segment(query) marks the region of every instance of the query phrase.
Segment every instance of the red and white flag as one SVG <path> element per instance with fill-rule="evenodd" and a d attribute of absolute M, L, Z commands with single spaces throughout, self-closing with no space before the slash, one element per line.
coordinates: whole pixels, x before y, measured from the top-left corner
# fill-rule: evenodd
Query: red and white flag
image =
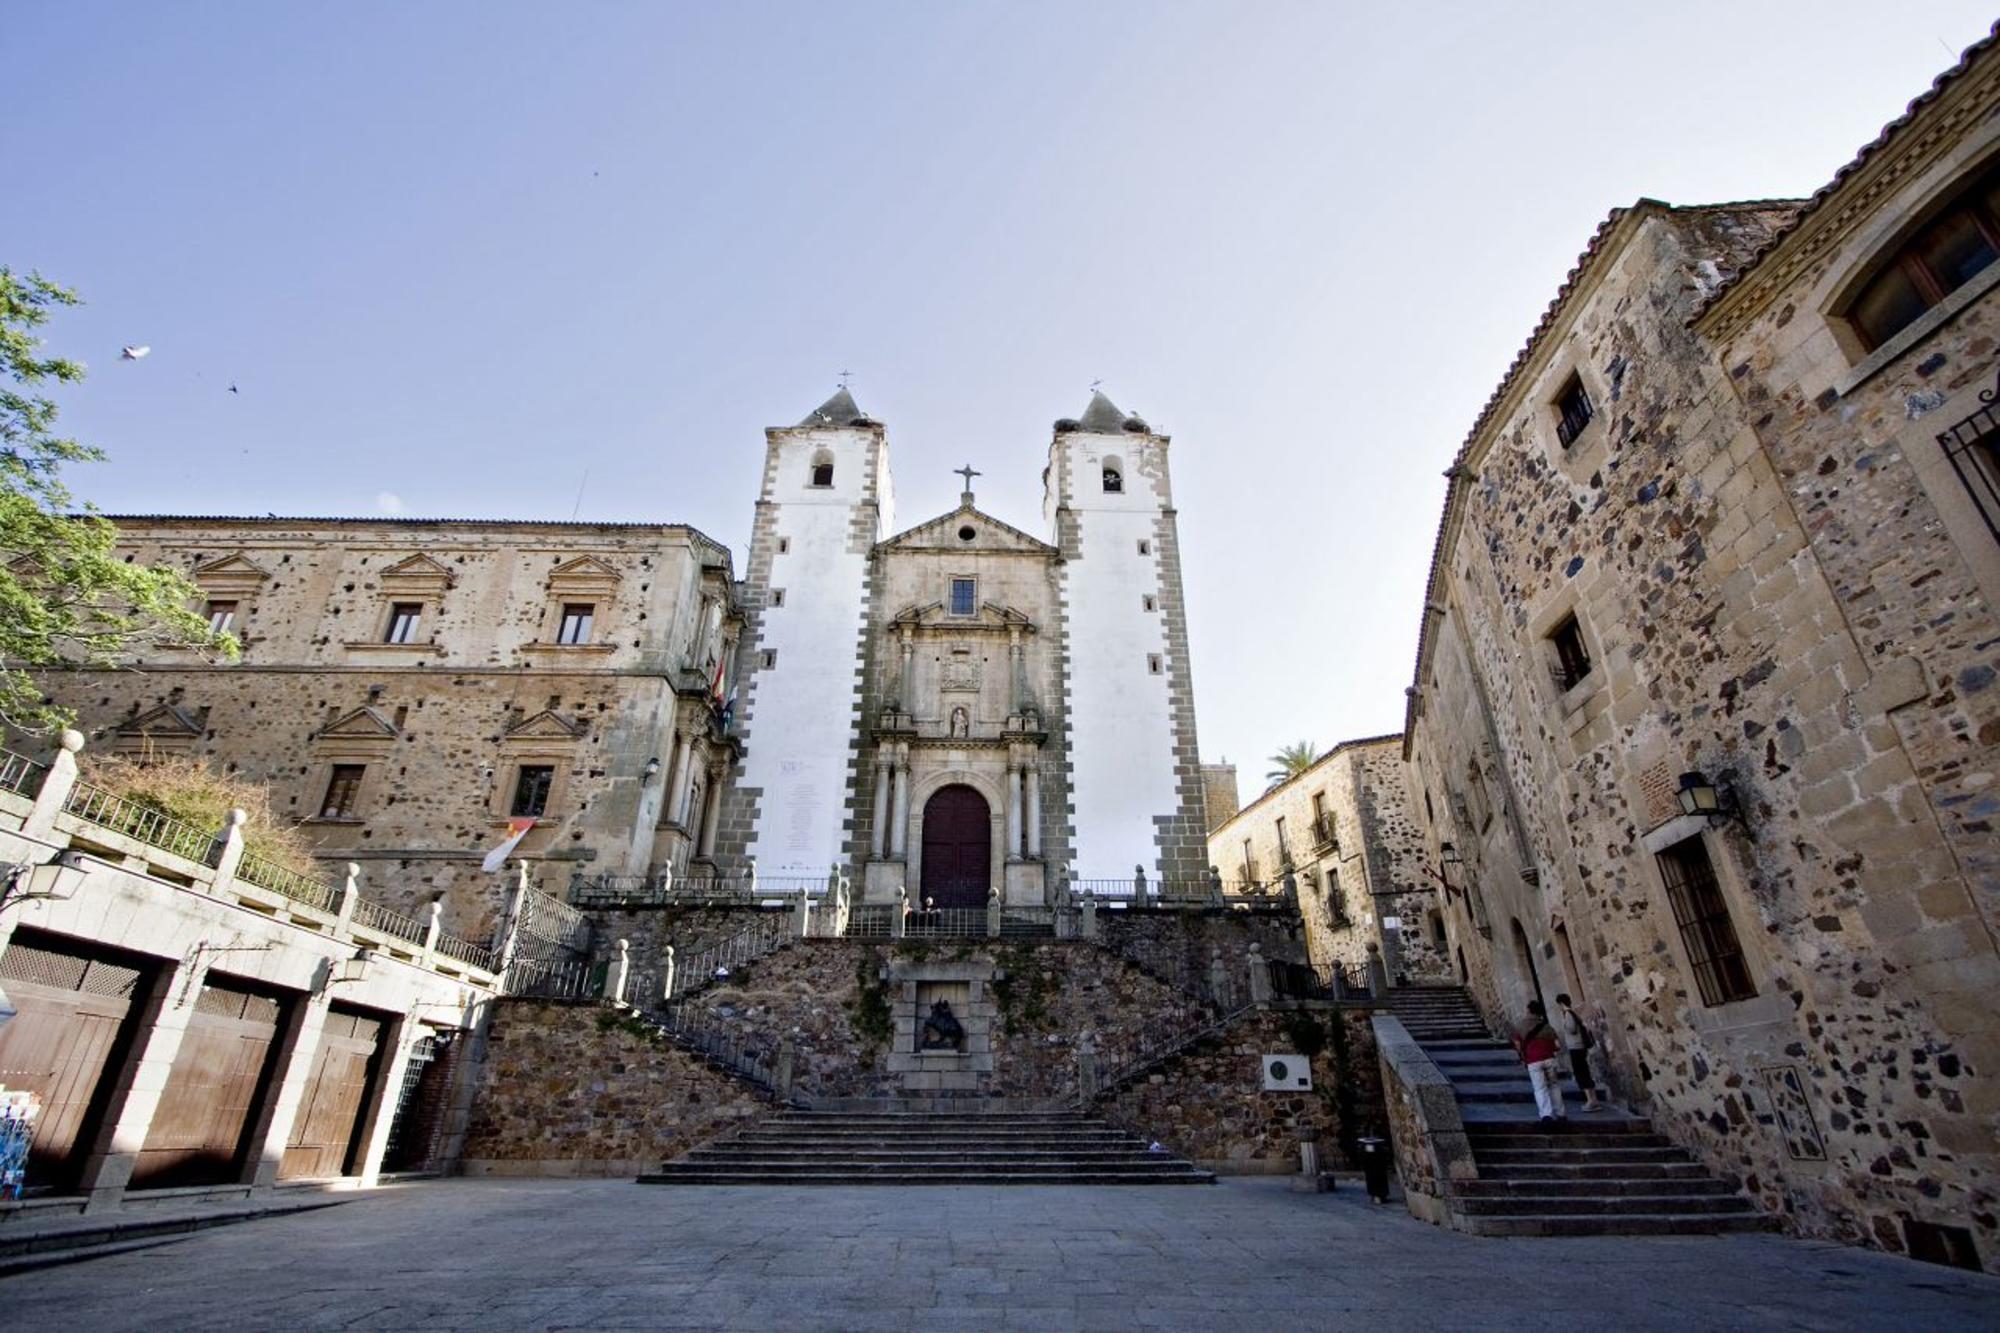
<path fill-rule="evenodd" d="M 482 864 L 482 870 L 487 873 L 495 873 L 501 870 L 506 860 L 536 823 L 534 818 L 510 818 L 508 825 L 508 835 L 504 841 L 487 852 Z"/>

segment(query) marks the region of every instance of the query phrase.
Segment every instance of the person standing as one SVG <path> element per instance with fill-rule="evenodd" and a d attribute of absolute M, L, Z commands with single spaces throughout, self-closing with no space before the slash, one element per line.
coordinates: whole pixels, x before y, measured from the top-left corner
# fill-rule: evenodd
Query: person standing
<path fill-rule="evenodd" d="M 1587 1027 L 1572 1006 L 1571 997 L 1560 992 L 1556 998 L 1559 1010 L 1557 1023 L 1574 1081 L 1585 1098 L 1585 1111 L 1598 1111 L 1605 1108 L 1605 1103 L 1590 1071 L 1589 1052 L 1595 1043 Z"/>
<path fill-rule="evenodd" d="M 1545 1125 L 1567 1118 L 1563 1104 L 1558 1057 L 1562 1048 L 1561 1040 L 1549 1023 L 1545 1007 L 1538 999 L 1528 1004 L 1529 1022 L 1512 1038 L 1515 1048 L 1526 1066 L 1541 1123 Z"/>

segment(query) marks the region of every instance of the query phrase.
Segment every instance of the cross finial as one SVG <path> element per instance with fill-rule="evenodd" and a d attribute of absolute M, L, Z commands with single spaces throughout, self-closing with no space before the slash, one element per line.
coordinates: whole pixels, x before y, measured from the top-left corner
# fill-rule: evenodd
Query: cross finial
<path fill-rule="evenodd" d="M 1094 394 L 1099 390 L 1103 382 L 1101 378 L 1092 380 L 1090 385 L 1090 389 Z"/>
<path fill-rule="evenodd" d="M 844 390 L 850 388 L 849 383 L 852 373 L 851 371 L 844 369 L 839 372 L 839 387 Z"/>
<path fill-rule="evenodd" d="M 964 477 L 965 481 L 963 496 L 968 502 L 972 495 L 972 478 L 984 474 L 972 468 L 969 464 L 953 472 Z"/>

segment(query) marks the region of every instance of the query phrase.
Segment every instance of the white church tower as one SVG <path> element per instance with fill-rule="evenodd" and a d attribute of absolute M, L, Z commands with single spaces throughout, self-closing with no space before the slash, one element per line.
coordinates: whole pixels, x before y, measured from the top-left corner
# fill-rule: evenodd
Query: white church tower
<path fill-rule="evenodd" d="M 1168 462 L 1169 439 L 1095 392 L 1082 418 L 1057 421 L 1045 473 L 1044 512 L 1052 542 L 1061 549 L 1066 671 L 1065 726 L 1077 877 L 1128 879 L 1141 868 L 1150 882 L 1198 883 L 1206 874 L 1204 800 L 1197 742 L 1178 541 Z"/>
<path fill-rule="evenodd" d="M 893 524 L 893 498 L 885 429 L 862 413 L 844 387 L 794 427 L 767 429 L 766 458 L 743 589 L 747 625 L 737 653 L 735 728 L 744 745 L 742 765 L 728 793 L 716 844 L 719 861 L 755 857 L 760 877 L 823 876 L 843 857 L 851 748 L 861 701 L 861 664 L 869 598 L 870 551 Z"/>

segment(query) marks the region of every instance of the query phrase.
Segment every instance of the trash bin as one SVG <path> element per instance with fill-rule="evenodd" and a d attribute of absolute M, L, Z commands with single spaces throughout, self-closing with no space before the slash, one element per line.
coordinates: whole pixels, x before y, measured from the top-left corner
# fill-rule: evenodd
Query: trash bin
<path fill-rule="evenodd" d="M 1387 1203 L 1389 1199 L 1389 1171 L 1391 1158 L 1387 1141 L 1377 1136 L 1363 1136 L 1356 1142 L 1369 1198 L 1376 1203 Z"/>

